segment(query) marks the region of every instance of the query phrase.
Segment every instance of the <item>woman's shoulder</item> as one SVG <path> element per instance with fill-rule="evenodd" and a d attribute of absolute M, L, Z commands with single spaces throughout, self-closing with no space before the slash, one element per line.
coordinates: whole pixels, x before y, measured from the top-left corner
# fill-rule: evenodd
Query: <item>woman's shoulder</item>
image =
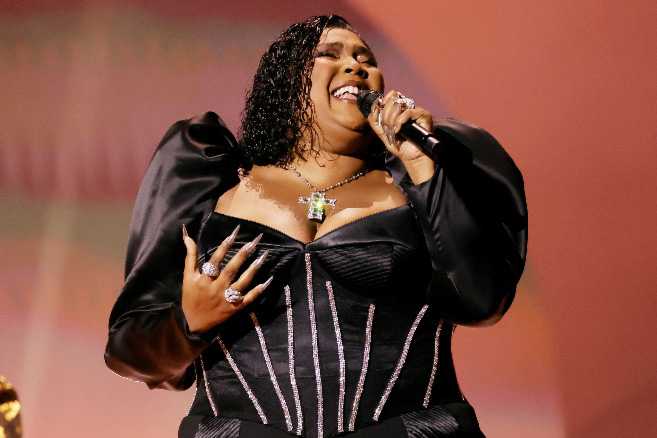
<path fill-rule="evenodd" d="M 157 147 L 156 153 L 162 150 L 189 149 L 193 152 L 200 152 L 201 157 L 208 160 L 220 160 L 237 154 L 239 150 L 238 143 L 235 137 L 221 117 L 213 111 L 208 111 L 175 122 L 170 126 Z"/>
<path fill-rule="evenodd" d="M 197 116 L 177 121 L 171 125 L 158 145 L 144 174 L 136 197 L 132 215 L 126 263 L 126 277 L 139 264 L 150 257 L 150 252 L 163 247 L 177 248 L 184 255 L 184 247 L 180 238 L 180 224 L 185 223 L 190 233 L 195 233 L 203 216 L 213 208 L 217 199 L 225 190 L 238 182 L 237 169 L 238 165 L 237 142 L 220 117 L 215 112 L 206 112 Z"/>
<path fill-rule="evenodd" d="M 523 186 L 522 174 L 509 154 L 494 135 L 489 131 L 472 123 L 450 117 L 438 120 L 434 125 L 434 133 L 442 143 L 441 151 L 445 159 L 453 162 L 470 163 L 480 166 L 497 169 L 513 181 L 517 185 Z"/>

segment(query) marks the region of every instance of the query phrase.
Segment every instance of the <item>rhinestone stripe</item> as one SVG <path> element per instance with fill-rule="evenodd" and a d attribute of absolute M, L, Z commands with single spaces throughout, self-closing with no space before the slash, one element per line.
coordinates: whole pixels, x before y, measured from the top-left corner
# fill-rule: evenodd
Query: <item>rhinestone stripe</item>
<path fill-rule="evenodd" d="M 368 315 L 365 331 L 365 341 L 361 371 L 355 392 L 349 424 L 349 431 L 354 431 L 359 404 L 364 388 L 364 384 L 368 367 L 371 341 L 371 337 L 374 313 L 375 309 L 375 304 L 369 304 Z"/>
<path fill-rule="evenodd" d="M 268 420 L 261 407 L 258 401 L 245 379 L 224 343 L 223 342 L 220 336 L 217 336 L 216 340 L 224 354 L 231 367 L 238 378 L 249 398 L 253 404 L 263 424 L 268 424 Z"/>
<path fill-rule="evenodd" d="M 323 438 L 323 399 L 321 375 L 319 358 L 316 316 L 315 315 L 312 276 L 312 267 L 309 253 L 305 253 L 305 264 L 307 279 L 307 284 L 308 300 L 311 335 L 313 354 L 317 392 L 317 425 L 318 429 L 317 436 L 319 438 Z"/>
<path fill-rule="evenodd" d="M 207 377 L 206 370 L 203 358 L 202 352 L 199 357 L 200 361 L 201 367 L 204 383 L 206 394 L 211 408 L 215 417 L 218 416 L 218 411 L 214 402 L 210 389 Z"/>
<path fill-rule="evenodd" d="M 440 335 L 442 328 L 443 322 L 444 321 L 440 320 L 437 327 L 435 335 L 434 344 L 434 354 L 432 367 L 423 402 L 423 407 L 427 408 L 429 404 L 436 373 L 438 367 L 439 355 L 439 349 Z"/>
<path fill-rule="evenodd" d="M 292 422 L 288 406 L 282 393 L 271 362 L 263 332 L 255 313 L 251 311 L 250 316 L 255 328 L 259 341 L 264 359 L 275 391 L 279 399 L 284 415 L 288 432 L 292 430 Z"/>
<path fill-rule="evenodd" d="M 395 369 L 376 408 L 372 420 L 377 421 L 398 378 L 402 368 L 405 362 L 412 339 L 416 330 L 428 307 L 428 304 L 424 304 L 418 313 L 408 333 L 399 359 Z"/>
<path fill-rule="evenodd" d="M 298 389 L 295 374 L 294 342 L 293 325 L 293 312 L 291 298 L 291 293 L 289 285 L 284 286 L 287 312 L 288 338 L 289 375 L 294 397 L 297 419 L 297 427 L 296 434 L 301 436 L 303 421 L 303 417 Z"/>
<path fill-rule="evenodd" d="M 336 335 L 336 339 L 338 351 L 339 369 L 339 388 L 338 411 L 337 421 L 338 433 L 344 432 L 344 412 L 345 390 L 345 363 L 344 352 L 340 328 L 336 305 L 331 281 L 326 281 L 326 287 Z"/>

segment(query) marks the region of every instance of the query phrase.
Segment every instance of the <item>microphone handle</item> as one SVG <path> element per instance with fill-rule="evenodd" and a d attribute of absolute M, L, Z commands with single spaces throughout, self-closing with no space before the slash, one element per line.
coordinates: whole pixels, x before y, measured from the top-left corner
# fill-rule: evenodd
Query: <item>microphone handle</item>
<path fill-rule="evenodd" d="M 401 136 L 417 145 L 424 153 L 433 159 L 436 160 L 438 156 L 438 144 L 441 142 L 434 136 L 432 132 L 427 130 L 423 127 L 411 120 L 409 120 L 402 125 L 399 132 Z"/>
<path fill-rule="evenodd" d="M 438 159 L 438 145 L 440 142 L 432 133 L 413 121 L 409 120 L 401 126 L 399 134 L 406 139 L 418 145 L 423 152 L 434 160 Z M 371 90 L 361 90 L 357 98 L 357 103 L 358 107 L 364 116 L 368 117 L 376 100 L 382 97 L 382 93 Z"/>

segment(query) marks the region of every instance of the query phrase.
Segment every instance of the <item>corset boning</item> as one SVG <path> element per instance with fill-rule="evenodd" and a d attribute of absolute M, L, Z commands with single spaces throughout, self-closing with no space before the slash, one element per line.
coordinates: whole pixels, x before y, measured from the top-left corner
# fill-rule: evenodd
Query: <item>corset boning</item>
<path fill-rule="evenodd" d="M 241 224 L 236 246 L 225 256 L 226 263 L 240 246 L 262 232 L 263 236 L 253 259 L 268 248 L 269 255 L 252 284 L 257 284 L 273 273 L 274 280 L 257 305 L 222 324 L 215 340 L 196 361 L 197 393 L 189 414 L 240 418 L 265 423 L 293 434 L 311 437 L 329 437 L 433 404 L 462 399 L 455 376 L 450 348 L 453 325 L 440 319 L 436 305 L 426 303 L 425 294 L 431 273 L 431 266 L 411 206 L 405 205 L 345 225 L 306 245 L 265 225 L 213 212 L 202 225 L 199 240 L 200 263 L 208 258 L 219 243 L 237 224 Z"/>

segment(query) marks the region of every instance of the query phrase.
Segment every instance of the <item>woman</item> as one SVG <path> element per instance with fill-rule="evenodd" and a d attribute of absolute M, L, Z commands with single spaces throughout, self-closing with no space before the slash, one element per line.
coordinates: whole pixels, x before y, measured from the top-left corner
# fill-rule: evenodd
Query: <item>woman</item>
<path fill-rule="evenodd" d="M 497 142 L 483 130 L 450 119 L 433 126 L 431 114 L 394 90 L 387 92 L 366 120 L 355 105 L 355 94 L 364 89 L 383 91 L 383 77 L 370 48 L 342 17 L 321 15 L 290 26 L 271 46 L 261 60 L 243 117 L 240 143 L 236 142 L 215 113 L 173 124 L 158 147 L 139 190 L 130 230 L 125 286 L 111 314 L 105 362 L 120 375 L 145 382 L 151 388 L 186 389 L 196 380 L 197 395 L 179 430 L 180 437 L 374 436 L 393 437 L 482 436 L 474 412 L 458 388 L 449 347 L 455 324 L 491 324 L 500 318 L 510 305 L 524 265 L 526 244 L 526 211 L 521 174 Z M 403 123 L 412 119 L 441 138 L 440 155 L 435 161 L 396 134 Z"/>

